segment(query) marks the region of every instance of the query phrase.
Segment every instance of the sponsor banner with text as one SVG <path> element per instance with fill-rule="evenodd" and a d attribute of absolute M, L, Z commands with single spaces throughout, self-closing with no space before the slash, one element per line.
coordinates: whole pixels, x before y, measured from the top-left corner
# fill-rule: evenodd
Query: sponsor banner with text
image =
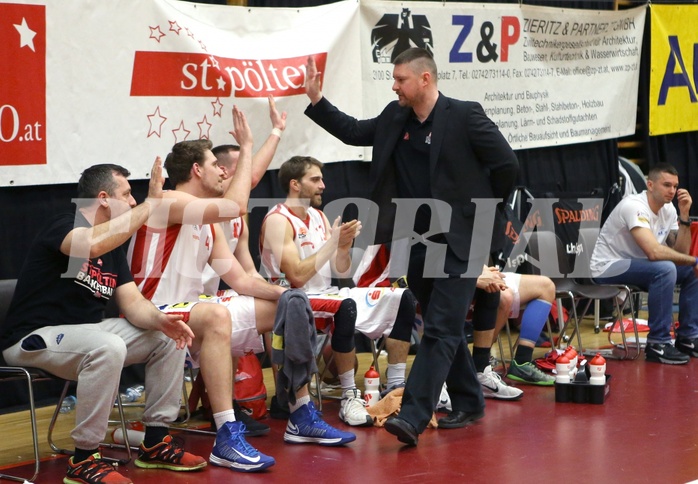
<path fill-rule="evenodd" d="M 364 109 L 373 112 L 396 96 L 391 91 L 392 59 L 407 47 L 418 46 L 432 50 L 437 65 L 439 90 L 446 96 L 480 102 L 485 111 L 496 123 L 514 149 L 561 145 L 621 137 L 635 132 L 640 57 L 646 8 L 642 7 L 620 11 L 594 11 L 510 5 L 419 2 L 363 1 L 361 23 L 364 94 Z"/>
<path fill-rule="evenodd" d="M 333 138 L 302 114 L 309 102 L 304 89 L 307 56 L 314 54 L 321 72 L 332 71 L 343 81 L 326 85 L 325 92 L 342 105 L 355 105 L 361 91 L 358 16 L 356 1 L 302 9 L 277 9 L 195 4 L 173 0 L 122 0 L 114 2 L 24 0 L 0 1 L 0 63 L 5 78 L 0 84 L 0 186 L 75 183 L 86 166 L 105 162 L 121 164 L 131 171 L 133 180 L 147 178 L 156 155 L 164 158 L 177 141 L 207 138 L 215 145 L 234 143 L 232 113 L 234 104 L 243 110 L 251 126 L 257 150 L 271 133 L 267 96 L 274 95 L 278 110 L 288 112 L 288 123 L 271 167 L 297 154 L 312 155 L 323 161 L 354 160 L 364 157 L 364 149 L 328 143 Z"/>
<path fill-rule="evenodd" d="M 168 0 L 122 0 L 118 2 L 90 2 L 86 0 L 0 0 L 0 61 L 6 79 L 0 86 L 0 186 L 74 183 L 86 166 L 100 162 L 118 163 L 132 171 L 132 178 L 147 178 L 155 156 L 165 157 L 176 141 L 206 138 L 216 144 L 233 143 L 232 109 L 234 104 L 246 112 L 258 149 L 271 131 L 266 96 L 274 95 L 279 110 L 289 112 L 288 124 L 271 167 L 276 168 L 292 155 L 312 155 L 324 162 L 370 159 L 370 148 L 345 146 L 302 114 L 309 101 L 304 93 L 306 58 L 313 54 L 323 75 L 323 92 L 335 105 L 359 119 L 375 116 L 393 99 L 391 57 L 413 44 L 433 50 L 439 69 L 439 87 L 446 95 L 480 102 L 515 149 L 616 138 L 634 132 L 639 58 L 645 7 L 616 12 L 604 12 L 536 7 L 422 2 L 343 1 L 320 7 L 286 9 L 204 5 Z"/>
<path fill-rule="evenodd" d="M 650 7 L 651 23 L 651 57 L 649 102 L 650 106 L 650 135 L 658 135 L 698 130 L 698 33 L 695 28 L 698 23 L 698 5 L 655 5 Z"/>

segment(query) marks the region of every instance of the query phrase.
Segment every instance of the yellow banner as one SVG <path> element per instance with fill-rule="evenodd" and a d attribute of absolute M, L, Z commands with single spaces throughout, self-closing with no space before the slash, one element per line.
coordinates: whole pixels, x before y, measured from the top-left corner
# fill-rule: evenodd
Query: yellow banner
<path fill-rule="evenodd" d="M 649 102 L 650 106 L 650 135 L 657 135 L 698 130 L 698 95 L 696 90 L 698 83 L 698 32 L 695 27 L 698 23 L 698 5 L 651 5 L 651 69 Z"/>

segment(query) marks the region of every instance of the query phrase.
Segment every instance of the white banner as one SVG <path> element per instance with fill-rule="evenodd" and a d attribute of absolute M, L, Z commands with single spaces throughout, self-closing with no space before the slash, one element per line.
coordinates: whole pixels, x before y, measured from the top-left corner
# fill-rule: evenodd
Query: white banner
<path fill-rule="evenodd" d="M 393 98 L 391 56 L 414 44 L 432 49 L 439 69 L 439 87 L 445 95 L 481 102 L 515 149 L 615 138 L 634 133 L 639 61 L 645 7 L 617 12 L 608 12 L 512 6 L 422 2 L 344 1 L 320 7 L 280 9 L 206 5 L 166 0 L 121 0 L 117 2 L 14 0 L 0 0 L 0 70 L 5 74 L 0 85 L 0 186 L 74 183 L 84 168 L 96 163 L 118 163 L 132 171 L 132 178 L 146 178 L 155 155 L 165 156 L 176 141 L 207 138 L 215 144 L 235 143 L 231 135 L 233 103 L 247 114 L 258 148 L 271 131 L 266 96 L 275 95 L 278 109 L 289 112 L 288 125 L 271 168 L 294 155 L 311 155 L 325 162 L 370 159 L 370 150 L 343 145 L 302 114 L 309 101 L 304 93 L 306 56 L 314 55 L 324 76 L 323 92 L 336 106 L 359 118 L 374 117 Z"/>
<path fill-rule="evenodd" d="M 236 143 L 231 134 L 233 103 L 246 113 L 258 148 L 271 132 L 267 95 L 275 95 L 279 111 L 288 111 L 288 124 L 272 166 L 277 167 L 292 155 L 312 155 L 323 161 L 360 159 L 362 149 L 328 143 L 333 138 L 302 115 L 309 102 L 304 92 L 306 56 L 315 55 L 323 69 L 339 75 L 341 82 L 326 86 L 327 94 L 344 105 L 353 105 L 361 89 L 358 16 L 358 4 L 353 1 L 306 9 L 277 9 L 206 5 L 168 0 L 120 0 L 116 2 L 95 2 L 84 0 L 38 1 L 18 0 L 12 3 L 0 1 L 0 67 L 5 74 L 11 73 L 15 83 L 0 82 L 0 186 L 75 183 L 83 169 L 95 163 L 117 163 L 131 170 L 133 178 L 147 178 L 155 156 L 165 157 L 176 141 L 207 138 L 215 144 Z"/>
<path fill-rule="evenodd" d="M 423 47 L 432 51 L 438 68 L 439 89 L 443 94 L 460 99 L 480 102 L 487 113 L 496 123 L 514 149 L 530 148 L 587 142 L 624 136 L 635 132 L 640 57 L 646 6 L 620 11 L 592 11 L 511 5 L 414 2 L 366 1 L 362 2 L 361 29 L 365 114 L 375 116 L 386 103 L 397 98 L 392 91 L 392 59 L 408 47 Z"/>

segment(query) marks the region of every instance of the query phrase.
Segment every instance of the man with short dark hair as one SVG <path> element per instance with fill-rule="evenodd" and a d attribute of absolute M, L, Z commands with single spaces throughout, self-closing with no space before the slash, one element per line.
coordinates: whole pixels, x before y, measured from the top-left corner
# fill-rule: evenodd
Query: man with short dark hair
<path fill-rule="evenodd" d="M 595 245 L 590 264 L 592 276 L 596 282 L 603 284 L 630 284 L 648 292 L 649 328 L 645 353 L 647 361 L 669 364 L 685 364 L 693 357 L 698 357 L 698 313 L 695 306 L 698 301 L 698 258 L 690 255 L 691 235 L 689 215 L 692 199 L 687 189 L 679 188 L 678 173 L 674 167 L 664 162 L 654 166 L 649 173 L 646 191 L 625 197 L 613 210 L 604 224 Z M 676 342 L 673 346 L 671 332 L 674 320 L 672 311 L 674 288 L 676 284 L 680 284 L 679 311 L 679 325 L 676 329 Z M 671 202 L 676 196 L 678 203 L 679 215 Z"/>
<path fill-rule="evenodd" d="M 464 327 L 467 310 L 474 293 L 476 278 L 489 253 L 491 239 L 475 245 L 475 199 L 506 200 L 514 186 L 518 169 L 516 156 L 496 125 L 486 115 L 480 104 L 446 97 L 438 91 L 436 63 L 426 49 L 410 48 L 398 55 L 393 62 L 393 90 L 399 98 L 389 104 L 373 119 L 358 120 L 340 111 L 321 95 L 321 79 L 313 58 L 308 58 L 306 91 L 311 103 L 304 113 L 345 144 L 372 147 L 373 157 L 370 170 L 371 198 L 379 207 L 376 244 L 402 238 L 422 238 L 422 242 L 412 246 L 407 277 L 410 288 L 417 298 L 424 316 L 424 333 L 407 382 L 399 415 L 386 420 L 385 428 L 405 444 L 414 445 L 432 417 L 444 382 L 448 385 L 454 411 L 438 421 L 441 428 L 459 428 L 484 416 L 484 400 L 467 344 Z M 395 199 L 430 199 L 450 208 L 448 228 L 440 227 L 441 217 L 422 204 L 413 223 L 395 224 Z M 437 243 L 445 252 L 437 267 L 428 257 L 426 247 Z M 481 259 L 476 261 L 476 267 L 469 267 L 471 246 Z M 446 277 L 425 276 L 425 270 L 436 270 Z M 474 277 L 463 277 L 469 271 Z"/>
<path fill-rule="evenodd" d="M 271 132 L 258 151 L 252 156 L 251 181 L 251 190 L 257 185 L 264 175 L 273 158 L 286 126 L 287 112 L 278 112 L 274 97 L 270 95 L 268 99 L 270 119 L 272 126 Z M 253 277 L 263 278 L 257 272 L 255 264 L 250 253 L 248 244 L 249 232 L 245 217 L 240 216 L 230 220 L 218 222 L 231 251 L 246 273 Z M 233 144 L 224 144 L 213 147 L 211 151 L 217 159 L 218 166 L 223 172 L 224 179 L 223 183 L 224 191 L 233 182 L 241 152 L 240 146 Z M 247 415 L 235 397 L 233 401 L 233 407 L 237 417 L 245 424 L 247 436 L 257 436 L 269 434 L 270 429 L 268 425 Z M 220 285 L 220 276 L 207 264 L 202 275 L 204 284 L 203 293 L 207 295 L 218 296 L 237 296 L 236 292 L 229 290 L 221 290 Z M 269 311 L 264 311 L 261 315 L 268 319 L 262 324 L 258 325 L 258 329 L 272 328 L 275 314 Z M 246 316 L 250 323 L 257 324 L 256 313 L 252 311 Z M 237 371 L 238 356 L 234 355 L 233 360 L 233 373 Z"/>
<path fill-rule="evenodd" d="M 162 164 L 158 157 L 152 169 L 148 199 L 137 207 L 126 178 L 130 173 L 120 166 L 107 164 L 90 167 L 82 175 L 78 185 L 77 211 L 59 215 L 40 232 L 32 246 L 20 276 L 4 327 L 0 329 L 0 347 L 7 362 L 16 365 L 38 367 L 64 379 L 77 381 L 76 425 L 71 434 L 75 444 L 75 454 L 69 460 L 65 482 L 103 482 L 127 484 L 132 482 L 102 460 L 97 447 L 107 432 L 108 420 L 117 394 L 122 367 L 136 363 L 146 363 L 145 439 L 140 446 L 136 466 L 184 471 L 200 469 L 206 466 L 205 459 L 186 452 L 169 437 L 167 426 L 178 417 L 185 348 L 191 345 L 194 335 L 179 313 L 165 314 L 144 298 L 134 283 L 121 245 L 143 224 L 162 199 Z M 124 318 L 104 318 L 105 305 L 113 297 Z"/>
<path fill-rule="evenodd" d="M 169 203 L 167 220 L 159 226 L 144 226 L 134 236 L 129 248 L 129 258 L 135 279 L 145 296 L 159 305 L 190 311 L 189 323 L 199 341 L 190 352 L 193 360 L 200 365 L 217 429 L 216 443 L 210 457 L 211 463 L 244 472 L 260 471 L 275 464 L 275 460 L 252 447 L 245 439 L 245 425 L 236 418 L 232 403 L 233 385 L 232 356 L 263 351 L 261 332 L 272 329 L 258 327 L 258 323 L 274 320 L 278 301 L 287 289 L 269 283 L 259 276 L 246 272 L 232 253 L 219 222 L 224 222 L 245 214 L 251 186 L 251 163 L 252 135 L 243 113 L 234 108 L 235 136 L 241 148 L 235 175 L 226 189 L 223 174 L 207 140 L 185 141 L 175 144 L 164 165 L 175 188 L 162 196 Z M 322 445 L 342 445 L 356 439 L 353 434 L 336 430 L 322 421 L 309 399 L 306 387 L 297 391 L 306 393 L 297 410 L 306 414 L 308 425 L 296 430 L 297 441 L 318 443 Z M 204 290 L 203 273 L 208 264 L 237 295 L 201 300 Z M 239 204 L 231 206 L 232 197 L 237 198 Z"/>
<path fill-rule="evenodd" d="M 277 300 L 259 300 L 243 296 L 231 289 L 219 290 L 220 278 L 208 264 L 203 273 L 204 290 L 206 294 L 213 294 L 226 301 L 226 306 L 238 316 L 233 321 L 233 332 L 232 341 L 234 357 L 242 356 L 236 349 L 236 331 L 253 330 L 260 334 L 270 334 L 278 317 Z M 341 445 L 354 441 L 355 435 L 349 432 L 344 432 L 330 426 L 323 421 L 310 398 L 307 383 L 291 390 L 295 397 L 295 402 L 289 404 L 290 415 L 284 440 L 290 443 L 316 443 L 322 445 Z M 236 260 L 248 276 L 266 281 L 257 271 L 248 247 L 249 229 L 242 216 L 220 223 L 221 232 Z M 252 158 L 251 188 L 254 188 L 265 173 L 272 159 L 286 125 L 286 113 L 277 113 L 273 97 L 269 96 L 270 119 L 273 127 L 271 133 L 263 145 Z M 241 150 L 235 145 L 220 145 L 212 150 L 224 175 L 223 185 L 225 189 L 235 178 Z M 269 426 L 245 416 L 243 411 L 238 411 L 239 405 L 234 401 L 235 414 L 242 420 L 253 420 L 247 427 L 254 425 L 258 435 L 269 431 Z M 282 394 L 281 386 L 277 380 L 277 396 Z M 287 340 L 284 344 L 287 348 L 294 345 Z M 302 342 L 310 346 L 310 338 Z"/>
<path fill-rule="evenodd" d="M 176 188 L 163 193 L 163 204 L 168 208 L 164 220 L 149 222 L 135 233 L 129 246 L 128 257 L 135 282 L 144 295 L 164 311 L 177 311 L 188 316 L 187 322 L 197 337 L 189 352 L 193 361 L 200 365 L 200 373 L 207 384 L 207 392 L 217 430 L 216 440 L 209 459 L 212 464 L 243 472 L 261 471 L 275 464 L 275 460 L 252 447 L 245 439 L 245 425 L 236 419 L 232 404 L 232 390 L 233 380 L 231 346 L 233 319 L 228 307 L 216 302 L 199 301 L 203 292 L 202 271 L 208 262 L 226 282 L 238 292 L 264 296 L 270 299 L 278 298 L 282 291 L 244 273 L 230 252 L 217 223 L 231 219 L 245 213 L 249 196 L 253 138 L 244 114 L 234 106 L 233 113 L 234 129 L 232 133 L 240 144 L 241 152 L 236 178 L 224 190 L 222 173 L 211 150 L 211 142 L 205 139 L 178 142 L 164 160 L 170 183 Z M 233 341 L 243 350 L 258 347 L 259 338 L 255 331 L 245 331 Z"/>
<path fill-rule="evenodd" d="M 331 284 L 332 274 L 342 277 L 351 266 L 350 250 L 354 239 L 360 232 L 361 224 L 356 220 L 340 224 L 337 219 L 332 226 L 320 209 L 324 187 L 321 162 L 309 156 L 295 156 L 283 163 L 279 171 L 279 183 L 287 195 L 285 202 L 272 208 L 265 218 L 260 236 L 262 263 L 271 277 L 278 278 L 282 272 L 292 287 L 300 288 L 307 293 L 316 317 L 333 317 L 334 325 L 331 343 L 343 394 L 339 416 L 346 424 L 360 426 L 373 424 L 373 420 L 367 412 L 360 391 L 356 388 L 354 374 L 355 349 L 354 344 L 354 329 L 373 339 L 386 336 L 386 349 L 388 353 L 387 390 L 393 390 L 404 386 L 406 365 L 415 313 L 415 299 L 408 289 L 388 287 L 374 288 L 359 287 L 339 289 Z"/>

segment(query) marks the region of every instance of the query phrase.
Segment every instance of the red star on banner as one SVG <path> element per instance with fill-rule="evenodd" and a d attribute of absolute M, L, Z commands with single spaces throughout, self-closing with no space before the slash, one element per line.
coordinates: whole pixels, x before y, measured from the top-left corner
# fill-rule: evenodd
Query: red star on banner
<path fill-rule="evenodd" d="M 206 115 L 204 115 L 204 117 L 202 121 L 197 123 L 197 124 L 199 128 L 199 139 L 210 139 L 210 130 L 212 126 L 213 125 L 208 122 Z M 204 132 L 205 129 L 205 134 Z"/>
<path fill-rule="evenodd" d="M 184 122 L 183 119 L 177 129 L 173 130 L 172 131 L 173 134 L 175 138 L 175 143 L 179 142 L 180 141 L 185 141 L 190 133 L 191 132 L 184 127 Z"/>
<path fill-rule="evenodd" d="M 159 26 L 155 26 L 157 27 L 149 27 L 150 29 L 150 34 L 149 38 L 151 38 L 155 40 L 159 43 L 161 38 L 166 35 L 161 31 Z"/>
<path fill-rule="evenodd" d="M 181 28 L 178 24 L 177 21 L 168 21 L 170 25 L 169 31 L 171 31 L 179 35 Z"/>
<path fill-rule="evenodd" d="M 165 122 L 168 118 L 161 116 L 158 106 L 153 114 L 147 115 L 149 122 L 149 129 L 147 137 L 149 137 L 154 134 L 159 137 L 161 137 L 161 133 L 162 127 Z"/>
<path fill-rule="evenodd" d="M 211 60 L 211 64 L 215 69 L 219 69 L 219 63 L 214 55 L 210 55 L 209 58 Z"/>
<path fill-rule="evenodd" d="M 185 31 L 188 33 L 186 34 L 192 38 L 194 38 L 194 33 L 193 35 L 192 31 L 185 27 Z"/>
<path fill-rule="evenodd" d="M 211 103 L 213 107 L 213 115 L 221 117 L 222 116 L 221 112 L 224 105 L 221 103 L 219 98 L 215 98 L 217 99 Z"/>
<path fill-rule="evenodd" d="M 199 42 L 201 49 L 205 52 L 207 52 L 207 49 L 205 45 L 202 40 L 199 40 Z"/>

